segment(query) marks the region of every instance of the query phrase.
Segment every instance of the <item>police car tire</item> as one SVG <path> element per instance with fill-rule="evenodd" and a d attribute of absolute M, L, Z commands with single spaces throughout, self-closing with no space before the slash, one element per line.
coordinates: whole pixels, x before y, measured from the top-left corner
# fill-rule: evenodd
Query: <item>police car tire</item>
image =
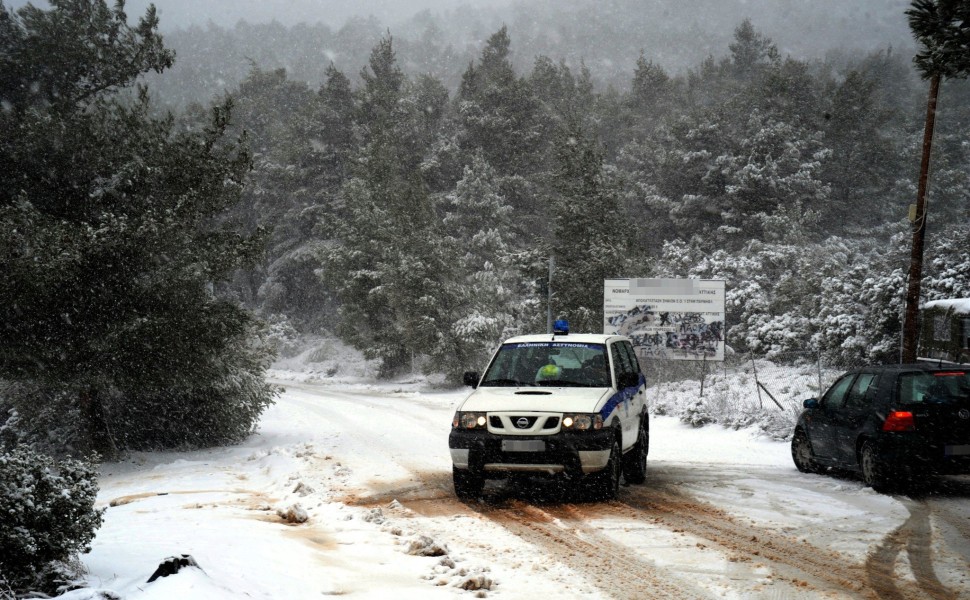
<path fill-rule="evenodd" d="M 472 500 L 480 498 L 484 485 L 484 477 L 467 469 L 460 469 L 453 467 L 453 483 L 456 496 L 462 500 Z"/>
<path fill-rule="evenodd" d="M 621 465 L 622 457 L 618 438 L 614 436 L 609 460 L 606 466 L 601 470 L 588 476 L 586 482 L 588 495 L 595 500 L 612 500 L 617 497 L 622 469 Z"/>
<path fill-rule="evenodd" d="M 649 435 L 648 430 L 645 426 L 646 414 L 641 419 L 639 424 L 637 441 L 631 449 L 623 457 L 623 471 L 624 479 L 627 484 L 642 484 L 646 479 L 647 458 L 649 446 Z"/>

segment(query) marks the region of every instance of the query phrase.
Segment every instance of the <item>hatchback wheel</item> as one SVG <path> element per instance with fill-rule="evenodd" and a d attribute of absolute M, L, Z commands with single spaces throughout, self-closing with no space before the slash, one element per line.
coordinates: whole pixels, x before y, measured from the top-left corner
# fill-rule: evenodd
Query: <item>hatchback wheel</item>
<path fill-rule="evenodd" d="M 815 460 L 810 441 L 806 433 L 799 429 L 794 435 L 791 445 L 791 451 L 794 464 L 799 471 L 806 473 L 817 473 L 819 468 Z"/>
<path fill-rule="evenodd" d="M 894 488 L 890 479 L 891 475 L 885 462 L 879 455 L 875 443 L 871 441 L 866 441 L 863 445 L 860 454 L 860 461 L 863 480 L 865 484 L 873 488 L 874 491 L 881 493 L 890 493 Z"/>

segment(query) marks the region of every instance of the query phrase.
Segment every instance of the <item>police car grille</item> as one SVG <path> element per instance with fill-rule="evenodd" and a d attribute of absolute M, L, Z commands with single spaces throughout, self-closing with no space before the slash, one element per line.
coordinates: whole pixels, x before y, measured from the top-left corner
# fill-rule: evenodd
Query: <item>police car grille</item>
<path fill-rule="evenodd" d="M 535 423 L 538 417 L 532 416 L 511 416 L 510 420 L 514 427 L 520 429 L 530 429 Z"/>
<path fill-rule="evenodd" d="M 531 429 L 540 417 L 533 416 L 511 416 L 509 419 L 515 429 Z M 547 417 L 543 423 L 541 428 L 545 430 L 553 429 L 558 426 L 560 421 L 559 417 Z M 491 415 L 489 418 L 489 424 L 492 429 L 505 429 L 502 420 L 499 416 Z M 525 426 L 519 426 L 519 420 L 523 418 L 527 420 Z"/>

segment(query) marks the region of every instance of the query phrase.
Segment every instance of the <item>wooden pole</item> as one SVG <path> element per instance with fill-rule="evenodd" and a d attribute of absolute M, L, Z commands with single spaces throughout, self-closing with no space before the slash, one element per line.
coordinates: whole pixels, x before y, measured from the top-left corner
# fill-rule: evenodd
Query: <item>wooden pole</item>
<path fill-rule="evenodd" d="M 922 151 L 922 158 L 918 184 L 918 189 L 912 243 L 911 262 L 909 271 L 904 322 L 901 363 L 915 363 L 917 356 L 918 324 L 918 315 L 926 224 L 926 200 L 930 159 L 937 102 L 941 78 L 938 73 L 931 77 Z"/>

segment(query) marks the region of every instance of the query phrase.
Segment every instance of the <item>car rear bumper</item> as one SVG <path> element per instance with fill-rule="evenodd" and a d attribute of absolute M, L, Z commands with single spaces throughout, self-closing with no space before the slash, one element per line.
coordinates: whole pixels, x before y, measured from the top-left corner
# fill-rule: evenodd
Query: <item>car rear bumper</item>
<path fill-rule="evenodd" d="M 448 440 L 454 468 L 469 469 L 482 473 L 488 477 L 498 478 L 517 473 L 563 474 L 570 477 L 577 477 L 603 469 L 608 463 L 614 435 L 610 429 L 584 432 L 561 432 L 551 435 L 527 436 L 502 436 L 485 431 L 465 430 L 452 430 Z M 541 450 L 534 446 L 540 442 Z"/>
<path fill-rule="evenodd" d="M 901 435 L 897 434 L 883 437 L 880 450 L 889 461 L 909 471 L 915 476 L 922 473 L 933 472 L 943 474 L 970 474 L 970 443 L 966 444 L 955 443 L 951 444 L 942 443 L 916 435 Z"/>

